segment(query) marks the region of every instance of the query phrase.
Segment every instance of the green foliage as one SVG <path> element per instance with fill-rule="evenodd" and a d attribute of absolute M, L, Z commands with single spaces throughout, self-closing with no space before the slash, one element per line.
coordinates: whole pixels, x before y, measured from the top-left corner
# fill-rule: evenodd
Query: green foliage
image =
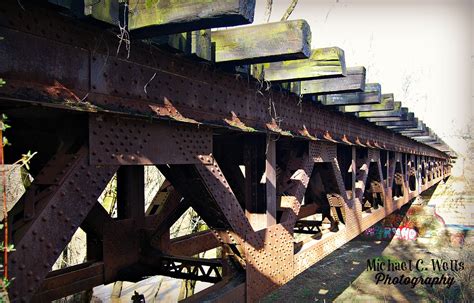
<path fill-rule="evenodd" d="M 0 242 L 0 249 L 1 251 L 5 251 L 5 249 L 8 251 L 6 252 L 10 252 L 15 251 L 14 246 L 13 244 L 10 244 L 6 247 L 4 246 L 4 242 L 2 242 L 4 241 Z M 3 230 L 3 225 L 2 228 Z"/>
<path fill-rule="evenodd" d="M 147 9 L 149 9 L 159 1 L 155 0 L 146 0 L 145 4 Z"/>
<path fill-rule="evenodd" d="M 4 114 L 3 113 L 0 119 L 0 128 L 3 132 L 7 130 L 7 129 L 11 127 L 11 126 L 6 123 L 6 122 L 8 119 L 8 117 Z"/>
<path fill-rule="evenodd" d="M 29 170 L 29 163 L 32 158 L 38 153 L 29 151 L 25 154 L 22 154 L 20 159 L 14 163 L 14 165 L 18 164 L 22 170 Z M 4 277 L 0 283 L 0 303 L 5 302 L 9 302 L 7 289 L 12 281 Z M 12 127 L 8 124 L 7 125 L 8 117 L 3 113 L 0 118 L 0 130 L 3 132 Z M 14 251 L 15 249 L 13 244 L 5 243 L 2 241 L 0 244 L 0 251 L 4 252 L 7 251 L 8 253 Z M 9 145 L 8 139 L 4 136 L 2 136 L 3 144 L 2 148 Z M 5 80 L 4 82 L 3 79 L 0 79 L 0 87 L 5 84 Z M 0 264 L 3 264 L 3 253 L 0 256 Z M 4 229 L 4 224 L 0 224 L 0 231 Z M 6 182 L 6 179 L 1 181 Z M 3 178 L 7 178 L 4 175 Z"/>
<path fill-rule="evenodd" d="M 3 78 L 0 78 L 0 88 L 4 86 L 6 83 Z M 0 41 L 4 39 L 4 37 L 0 37 Z"/>
<path fill-rule="evenodd" d="M 17 161 L 19 163 L 21 163 L 21 165 L 19 166 L 23 167 L 23 166 L 28 170 L 30 169 L 29 164 L 30 160 L 37 154 L 37 152 L 31 153 L 31 151 L 29 151 L 25 154 L 22 154 L 22 158 Z"/>

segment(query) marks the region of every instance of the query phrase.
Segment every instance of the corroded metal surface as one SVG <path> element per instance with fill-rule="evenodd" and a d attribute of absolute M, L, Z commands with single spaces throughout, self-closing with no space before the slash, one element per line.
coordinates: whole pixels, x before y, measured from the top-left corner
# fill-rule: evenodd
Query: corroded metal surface
<path fill-rule="evenodd" d="M 31 101 L 49 106 L 61 106 L 75 110 L 88 111 L 106 111 L 193 123 L 197 122 L 229 127 L 225 120 L 231 118 L 233 112 L 245 126 L 261 131 L 273 131 L 267 127 L 274 117 L 268 112 L 268 103 L 270 99 L 281 122 L 279 128 L 286 133 L 299 136 L 304 129 L 315 138 L 363 144 L 401 152 L 408 152 L 445 158 L 445 154 L 435 149 L 384 129 L 374 127 L 354 117 L 330 111 L 307 102 L 300 103 L 298 97 L 271 90 L 255 94 L 258 82 L 239 79 L 231 74 L 222 73 L 212 67 L 176 57 L 139 43 L 134 43 L 130 58 L 111 56 L 111 51 L 116 49 L 115 36 L 87 25 L 75 26 L 67 19 L 42 8 L 36 8 L 22 11 L 15 2 L 1 10 L 0 27 L 5 40 L 0 46 L 0 52 L 10 64 L 2 65 L 0 71 L 9 81 L 1 93 L 3 97 L 19 101 Z M 79 81 L 72 77 L 73 72 L 81 71 Z M 24 20 L 38 20 L 37 24 L 25 24 Z M 37 54 L 42 54 L 41 62 L 46 64 L 39 64 Z M 15 64 L 20 57 L 22 64 Z M 67 65 L 68 69 L 56 68 Z M 51 49 L 53 42 L 58 45 Z"/>
<path fill-rule="evenodd" d="M 13 0 L 0 9 L 0 36 L 6 38 L 0 42 L 0 73 L 8 82 L 0 91 L 0 106 L 12 112 L 13 119 L 30 119 L 39 131 L 51 134 L 50 124 L 70 119 L 72 125 L 52 139 L 37 145 L 48 161 L 47 165 L 38 164 L 35 180 L 10 214 L 12 237 L 16 250 L 9 258 L 11 273 L 16 279 L 9 290 L 13 301 L 51 300 L 104 283 L 121 279 L 135 281 L 152 274 L 163 274 L 180 278 L 202 280 L 217 284 L 187 301 L 254 302 L 286 282 L 450 174 L 448 155 L 433 148 L 347 115 L 334 112 L 272 89 L 261 91 L 256 82 L 240 78 L 208 65 L 181 58 L 141 43 L 133 43 L 129 59 L 121 52 L 116 56 L 116 36 L 87 23 L 72 24 L 68 18 L 42 7 L 23 11 Z M 50 268 L 79 226 L 87 233 L 87 263 L 57 271 Z M 210 230 L 170 239 L 169 229 L 190 206 L 206 223 Z M 148 212 L 144 212 L 143 165 L 156 165 L 166 179 Z M 118 216 L 114 218 L 96 201 L 117 170 Z M 327 211 L 339 227 L 325 230 L 321 220 L 296 221 L 302 217 Z M 220 260 L 205 260 L 187 257 L 218 246 L 223 255 Z M 322 237 L 295 243 L 294 232 L 320 232 Z M 382 195 L 383 205 L 368 205 L 370 212 L 362 212 L 368 194 Z M 22 135 L 35 131 L 29 125 L 8 139 L 21 145 Z M 315 201 L 305 201 L 308 187 L 314 184 Z M 251 219 L 263 214 L 273 217 L 256 225 Z M 416 190 L 410 189 L 408 182 L 410 174 L 416 178 Z M 278 115 L 278 123 L 268 111 L 269 103 Z M 407 160 L 416 161 L 417 168 L 408 165 Z M 41 119 L 45 111 L 52 116 Z"/>

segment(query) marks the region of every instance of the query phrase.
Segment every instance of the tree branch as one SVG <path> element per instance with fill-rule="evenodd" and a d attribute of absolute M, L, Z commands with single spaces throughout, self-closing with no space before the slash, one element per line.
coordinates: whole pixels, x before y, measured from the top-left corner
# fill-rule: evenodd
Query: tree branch
<path fill-rule="evenodd" d="M 268 23 L 270 19 L 272 11 L 273 1 L 274 0 L 267 0 L 266 3 L 265 16 L 264 14 L 265 20 Z"/>
<path fill-rule="evenodd" d="M 293 0 L 289 7 L 287 9 L 285 13 L 281 19 L 281 21 L 285 21 L 288 20 L 289 17 L 295 8 L 298 2 L 298 0 Z"/>

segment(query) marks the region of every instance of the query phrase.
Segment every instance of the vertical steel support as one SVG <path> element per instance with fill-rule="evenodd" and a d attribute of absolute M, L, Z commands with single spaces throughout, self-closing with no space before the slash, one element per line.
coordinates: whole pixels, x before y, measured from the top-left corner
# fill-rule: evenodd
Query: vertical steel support
<path fill-rule="evenodd" d="M 276 224 L 276 169 L 276 142 L 272 136 L 268 135 L 267 138 L 266 163 L 265 173 L 266 181 L 265 179 L 266 189 L 266 206 L 267 226 L 270 226 Z"/>
<path fill-rule="evenodd" d="M 134 218 L 137 224 L 140 224 L 144 222 L 145 208 L 144 185 L 144 166 L 121 166 L 117 173 L 117 215 L 118 219 L 125 219 Z"/>
<path fill-rule="evenodd" d="M 267 218 L 265 203 L 265 184 L 261 183 L 265 170 L 266 163 L 265 159 L 264 140 L 262 140 L 261 136 L 252 136 L 247 137 L 244 144 L 244 155 L 245 177 L 245 214 L 254 230 L 259 230 L 265 228 L 267 224 Z"/>
<path fill-rule="evenodd" d="M 409 175 L 408 168 L 408 155 L 405 153 L 403 154 L 404 158 L 404 182 L 407 187 L 410 187 L 406 185 L 408 185 L 408 173 Z"/>
<path fill-rule="evenodd" d="M 352 200 L 355 201 L 356 197 L 356 179 L 357 173 L 356 160 L 356 148 L 357 147 L 353 146 L 351 148 L 351 155 L 352 161 L 351 159 L 352 182 L 351 187 L 352 185 Z"/>
<path fill-rule="evenodd" d="M 386 151 L 387 156 L 386 157 L 386 187 L 387 189 L 391 188 L 390 181 L 390 152 L 388 151 Z"/>

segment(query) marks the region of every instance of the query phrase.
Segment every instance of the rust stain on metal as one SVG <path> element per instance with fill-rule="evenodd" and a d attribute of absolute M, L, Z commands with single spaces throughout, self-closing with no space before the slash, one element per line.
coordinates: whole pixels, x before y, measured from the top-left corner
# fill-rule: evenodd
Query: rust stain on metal
<path fill-rule="evenodd" d="M 316 140 L 318 139 L 314 136 L 312 136 L 308 130 L 305 125 L 303 125 L 303 129 L 299 131 L 299 134 L 302 136 L 309 138 L 311 140 Z"/>
<path fill-rule="evenodd" d="M 343 140 L 341 141 L 349 145 L 354 145 L 345 134 L 344 134 L 341 140 Z"/>
<path fill-rule="evenodd" d="M 26 69 L 16 57 L 8 57 L 0 71 L 7 71 L 13 79 L 0 91 L 1 97 L 15 106 L 23 101 L 62 109 L 61 114 L 75 116 L 77 133 L 58 137 L 60 142 L 75 142 L 66 150 L 61 150 L 44 165 L 25 194 L 9 215 L 15 248 L 9 260 L 15 282 L 8 291 L 14 301 L 36 298 L 48 301 L 123 278 L 138 280 L 146 276 L 160 274 L 215 283 L 209 296 L 226 301 L 246 296 L 248 303 L 257 301 L 419 194 L 407 188 L 407 174 L 418 175 L 412 169 L 399 172 L 394 169 L 406 154 L 396 153 L 389 163 L 387 180 L 382 180 L 380 154 L 395 150 L 414 153 L 423 158 L 422 192 L 451 174 L 447 155 L 430 147 L 348 117 L 338 121 L 340 115 L 304 102 L 299 110 L 291 106 L 293 98 L 274 92 L 275 108 L 282 120 L 270 120 L 264 100 L 249 83 L 208 67 L 202 68 L 194 62 L 136 44 L 131 59 L 107 55 L 108 45 L 116 45 L 116 37 L 103 31 L 105 46 L 94 45 L 97 27 L 74 27 L 66 18 L 43 8 L 22 11 L 14 0 L 9 2 L 8 10 L 0 11 L 0 26 L 10 38 L 0 44 L 0 52 L 8 54 L 19 50 L 28 62 Z M 242 154 L 233 139 L 259 131 L 245 136 L 271 136 L 275 133 L 286 137 L 275 142 L 276 159 L 261 157 L 244 173 L 262 176 L 262 166 L 268 161 L 276 172 L 275 193 L 256 200 L 255 210 L 265 214 L 268 201 L 280 201 L 281 217 L 255 231 L 246 215 L 254 210 L 241 201 L 239 194 L 257 192 L 244 186 L 245 177 L 240 168 Z M 294 229 L 316 232 L 319 228 L 318 222 L 297 222 L 299 217 L 316 212 L 321 207 L 302 203 L 314 172 L 320 176 L 330 207 L 341 211 L 344 225 L 337 231 L 309 241 L 295 253 Z M 88 262 L 51 273 L 51 267 L 78 227 L 83 227 L 88 237 Z M 144 165 L 157 165 L 167 180 L 154 202 L 155 209 L 150 216 L 143 213 L 144 185 L 141 173 Z M 212 231 L 170 239 L 169 228 L 191 205 L 206 222 Z M 96 201 L 118 169 L 118 220 L 114 220 Z M 345 188 L 346 156 L 339 155 L 348 147 L 340 143 L 358 146 L 367 156 L 357 160 L 357 185 Z M 382 193 L 384 205 L 362 217 L 363 198 L 366 187 L 373 192 Z M 177 255 L 193 254 L 217 246 L 223 247 L 223 257 L 218 260 L 204 260 Z M 370 179 L 371 161 L 377 163 L 378 180 Z M 391 182 L 395 181 L 401 196 L 395 200 Z M 234 128 L 234 132 L 222 132 L 223 123 Z M 236 272 L 243 276 L 247 277 L 232 284 Z M 23 21 L 35 19 L 40 23 L 33 27 Z M 70 110 L 102 113 L 71 114 Z M 65 68 L 47 69 L 58 64 Z M 45 53 L 38 61 L 37 52 Z M 150 56 L 157 60 L 150 66 Z M 48 150 L 47 142 L 39 147 Z M 322 134 L 326 142 L 315 135 Z M 219 159 L 218 152 L 227 156 Z M 357 195 L 347 194 L 348 189 Z"/>
<path fill-rule="evenodd" d="M 158 116 L 167 117 L 171 118 L 171 119 L 176 121 L 195 124 L 199 124 L 199 122 L 193 119 L 188 118 L 182 115 L 178 110 L 167 97 L 164 97 L 163 104 L 164 102 L 163 106 L 152 104 L 154 105 L 150 104 L 149 106 Z"/>
<path fill-rule="evenodd" d="M 229 119 L 225 118 L 224 120 L 227 124 L 231 126 L 239 129 L 245 132 L 254 132 L 256 131 L 254 128 L 246 126 L 237 116 L 234 111 L 231 111 L 231 119 Z"/>
<path fill-rule="evenodd" d="M 266 128 L 271 131 L 275 133 L 277 133 L 283 136 L 293 137 L 293 136 L 290 131 L 286 131 L 282 130 L 274 118 L 273 117 L 270 123 L 266 123 Z"/>

